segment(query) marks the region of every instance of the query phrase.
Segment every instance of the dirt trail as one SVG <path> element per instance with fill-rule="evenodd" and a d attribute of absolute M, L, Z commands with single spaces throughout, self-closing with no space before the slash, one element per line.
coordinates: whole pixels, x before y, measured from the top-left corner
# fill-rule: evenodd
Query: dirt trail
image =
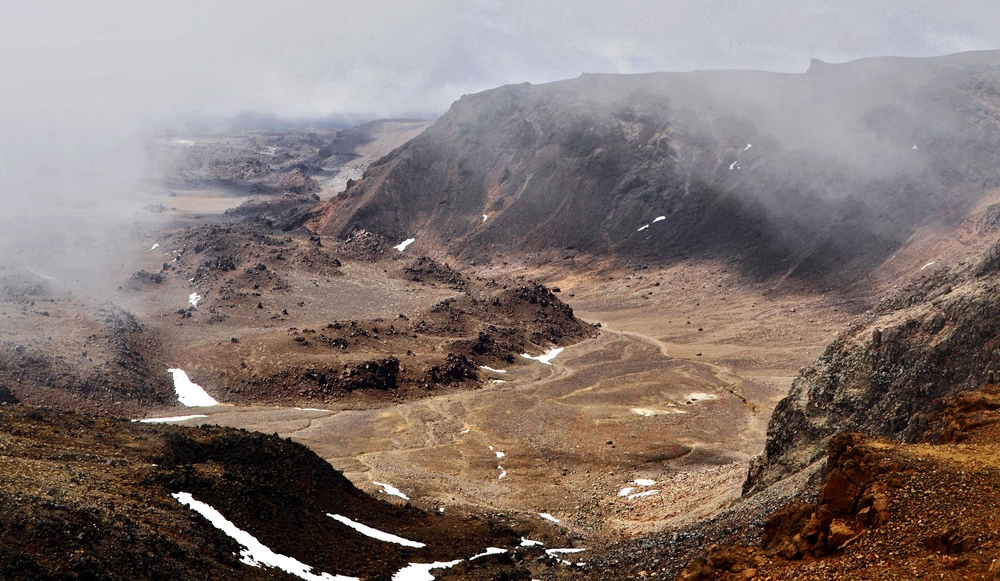
<path fill-rule="evenodd" d="M 379 409 L 330 412 L 271 408 L 220 408 L 210 411 L 209 421 L 224 425 L 273 431 L 307 445 L 340 469 L 360 488 L 374 492 L 380 489 L 371 482 L 393 483 L 422 508 L 452 507 L 509 512 L 532 518 L 539 512 L 549 512 L 561 520 L 560 527 L 594 538 L 606 538 L 652 530 L 669 521 L 716 509 L 736 496 L 744 474 L 743 462 L 757 452 L 763 440 L 761 413 L 753 411 L 731 393 L 733 378 L 711 365 L 671 358 L 662 342 L 635 332 L 604 330 L 599 337 L 569 347 L 548 365 L 532 362 L 490 375 L 505 379 L 476 391 L 443 394 Z M 656 480 L 656 494 L 633 499 L 618 495 L 637 478 Z M 710 483 L 711 494 L 691 495 L 693 481 Z"/>

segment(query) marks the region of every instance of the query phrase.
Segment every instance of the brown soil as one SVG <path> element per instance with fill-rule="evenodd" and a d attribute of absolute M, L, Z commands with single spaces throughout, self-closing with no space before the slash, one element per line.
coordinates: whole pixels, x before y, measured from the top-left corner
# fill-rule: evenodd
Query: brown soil
<path fill-rule="evenodd" d="M 937 427 L 926 435 L 936 443 L 901 444 L 850 434 L 835 437 L 831 445 L 828 473 L 817 504 L 792 505 L 775 515 L 767 525 L 761 547 L 718 546 L 711 549 L 707 558 L 691 563 L 678 579 L 970 579 L 995 578 L 1000 564 L 1000 537 L 994 527 L 1000 516 L 997 500 L 1000 494 L 1000 459 L 996 452 L 1000 434 L 1000 388 L 990 385 L 979 391 L 968 392 L 941 402 L 936 412 Z"/>
<path fill-rule="evenodd" d="M 239 562 L 240 545 L 169 495 L 183 491 L 208 504 L 277 553 L 292 556 L 320 571 L 384 579 L 410 561 L 464 559 L 488 546 L 517 546 L 518 534 L 499 522 L 456 514 L 430 514 L 377 500 L 355 489 L 343 476 L 304 447 L 271 435 L 226 429 L 143 426 L 126 421 L 44 411 L 18 406 L 0 406 L 0 576 L 12 579 L 258 579 L 288 578 L 274 569 L 248 567 Z M 422 549 L 407 548 L 362 536 L 325 515 L 333 513 L 428 544 Z M 475 561 L 470 569 L 488 568 L 495 575 L 524 578 L 510 559 Z"/>

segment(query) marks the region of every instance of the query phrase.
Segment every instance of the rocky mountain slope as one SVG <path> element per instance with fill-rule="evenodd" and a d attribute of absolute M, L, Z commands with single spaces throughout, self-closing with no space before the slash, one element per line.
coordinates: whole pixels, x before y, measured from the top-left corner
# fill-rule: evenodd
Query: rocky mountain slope
<path fill-rule="evenodd" d="M 951 266 L 930 265 L 921 275 L 899 291 L 888 296 L 854 326 L 843 333 L 813 365 L 803 371 L 795 381 L 788 396 L 779 403 L 770 421 L 766 451 L 752 470 L 745 489 L 754 491 L 822 460 L 829 440 L 836 433 L 848 431 L 913 441 L 927 429 L 927 414 L 937 399 L 995 382 L 1000 366 L 1000 352 L 995 348 L 1000 332 L 1000 304 L 996 299 L 1000 284 L 997 267 L 1000 250 L 994 245 L 977 257 Z"/>
<path fill-rule="evenodd" d="M 943 399 L 923 416 L 930 423 L 911 445 L 877 439 L 854 433 L 839 434 L 830 441 L 827 473 L 816 502 L 790 504 L 771 517 L 765 526 L 762 542 L 754 546 L 713 546 L 706 557 L 691 562 L 677 578 L 685 581 L 715 579 L 874 579 L 895 580 L 921 578 L 958 579 L 995 579 L 1000 571 L 1000 538 L 995 529 L 1000 483 L 1000 472 L 996 450 L 999 435 L 1000 390 L 994 384 Z"/>
<path fill-rule="evenodd" d="M 429 513 L 372 498 L 357 489 L 329 464 L 301 445 L 263 434 L 222 428 L 186 428 L 155 426 L 8 405 L 0 409 L 0 577 L 19 579 L 292 579 L 285 571 L 299 571 L 298 578 L 387 578 L 410 563 L 461 560 L 463 569 L 472 579 L 488 570 L 490 575 L 525 576 L 509 558 L 467 561 L 488 546 L 516 547 L 519 537 L 507 526 L 484 519 Z M 328 515 L 334 514 L 427 546 L 407 546 L 363 534 Z M 193 510 L 191 500 L 208 505 L 244 534 L 236 537 Z"/>
<path fill-rule="evenodd" d="M 706 71 L 622 76 L 597 74 L 545 85 L 513 85 L 464 97 L 426 131 L 372 166 L 344 194 L 328 202 L 311 226 L 319 233 L 345 238 L 361 228 L 395 239 L 415 237 L 422 250 L 453 254 L 482 262 L 527 253 L 536 263 L 570 253 L 665 264 L 704 258 L 730 261 L 755 278 L 786 277 L 832 286 L 859 279 L 903 246 L 918 225 L 956 223 L 984 190 L 996 184 L 1000 54 L 986 52 L 927 59 L 870 59 L 833 66 L 816 61 L 805 74 Z"/>

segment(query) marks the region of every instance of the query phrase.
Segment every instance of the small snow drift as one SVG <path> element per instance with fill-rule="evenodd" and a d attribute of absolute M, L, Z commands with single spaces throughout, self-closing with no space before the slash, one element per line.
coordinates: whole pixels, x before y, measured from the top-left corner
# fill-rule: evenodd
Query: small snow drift
<path fill-rule="evenodd" d="M 660 221 L 662 221 L 666 219 L 666 216 L 662 215 L 661 216 L 657 216 L 653 221 L 652 223 L 656 223 Z"/>
<path fill-rule="evenodd" d="M 483 553 L 479 553 L 470 557 L 470 561 L 483 557 L 496 554 L 501 554 L 506 553 L 509 551 L 506 549 L 494 547 L 488 547 Z"/>
<path fill-rule="evenodd" d="M 523 358 L 535 360 L 547 365 L 551 365 L 551 360 L 560 354 L 565 348 L 555 348 L 541 355 L 537 356 L 531 356 L 526 353 L 521 355 Z"/>
<path fill-rule="evenodd" d="M 690 394 L 687 399 L 682 402 L 686 405 L 691 405 L 700 401 L 710 401 L 718 399 L 717 395 L 697 392 Z"/>
<path fill-rule="evenodd" d="M 415 238 L 408 238 L 399 244 L 393 247 L 400 252 L 404 251 L 407 247 L 415 241 Z"/>
<path fill-rule="evenodd" d="M 435 569 L 444 569 L 453 567 L 463 561 L 461 558 L 450 562 L 418 563 L 412 563 L 396 572 L 391 579 L 393 581 L 434 581 L 434 576 L 430 574 L 430 570 Z"/>
<path fill-rule="evenodd" d="M 507 371 L 505 370 L 501 370 L 492 368 L 488 366 L 480 366 L 481 369 L 491 372 L 496 373 L 507 373 Z"/>
<path fill-rule="evenodd" d="M 555 523 L 559 523 L 560 521 L 548 513 L 539 513 L 539 516 L 544 519 Z"/>
<path fill-rule="evenodd" d="M 197 293 L 190 293 L 188 301 L 193 307 L 197 307 L 198 303 L 204 298 Z"/>
<path fill-rule="evenodd" d="M 413 541 L 373 528 L 338 514 L 325 513 L 330 517 L 364 535 L 381 541 L 398 544 L 404 546 L 415 548 L 422 548 L 427 545 L 421 542 Z"/>
<path fill-rule="evenodd" d="M 630 500 L 633 500 L 639 498 L 655 495 L 659 494 L 659 490 L 650 490 L 647 491 L 631 494 L 626 497 Z"/>
<path fill-rule="evenodd" d="M 173 376 L 175 392 L 179 402 L 183 405 L 190 407 L 202 407 L 215 406 L 220 403 L 209 395 L 202 387 L 192 382 L 184 371 L 176 368 L 167 369 Z"/>
<path fill-rule="evenodd" d="M 397 488 L 389 484 L 378 482 L 372 482 L 375 486 L 380 486 L 385 494 L 396 496 L 401 498 L 405 500 L 411 500 L 408 496 L 404 494 Z"/>
<path fill-rule="evenodd" d="M 311 567 L 291 557 L 276 553 L 261 543 L 251 534 L 239 528 L 208 504 L 195 500 L 190 493 L 180 492 L 171 495 L 179 502 L 205 517 L 210 523 L 230 537 L 237 541 L 243 548 L 240 552 L 241 562 L 254 567 L 264 566 L 277 568 L 308 581 L 359 581 L 358 578 L 339 575 L 331 575 L 327 573 L 314 574 Z"/>
<path fill-rule="evenodd" d="M 178 416 L 168 417 L 148 418 L 137 421 L 140 423 L 148 423 L 152 424 L 157 423 L 166 423 L 186 421 L 191 419 L 204 418 L 209 416 L 202 414 L 196 414 L 192 415 Z"/>

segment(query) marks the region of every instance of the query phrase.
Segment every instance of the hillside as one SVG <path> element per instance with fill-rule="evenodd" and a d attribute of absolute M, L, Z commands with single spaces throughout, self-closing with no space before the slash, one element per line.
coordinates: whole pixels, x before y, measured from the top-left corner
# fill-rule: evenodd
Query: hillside
<path fill-rule="evenodd" d="M 310 227 L 322 234 L 345 238 L 361 229 L 394 239 L 415 238 L 418 251 L 454 255 L 483 264 L 523 256 L 530 263 L 592 257 L 661 265 L 706 259 L 729 261 L 753 279 L 786 277 L 834 289 L 857 281 L 899 250 L 921 225 L 954 225 L 985 190 L 996 185 L 1000 54 L 986 52 L 927 59 L 870 59 L 833 66 L 816 61 L 804 74 L 710 71 L 632 75 L 592 75 L 545 85 L 514 85 L 463 97 L 428 130 L 373 165 L 340 196 L 328 201 Z"/>
<path fill-rule="evenodd" d="M 326 462 L 299 444 L 263 434 L 222 428 L 185 428 L 157 426 L 7 405 L 0 409 L 0 577 L 19 579 L 292 579 L 285 571 L 297 571 L 300 578 L 324 579 L 373 578 L 385 578 L 413 562 L 464 560 L 491 545 L 516 546 L 518 537 L 512 530 L 485 519 L 470 519 L 455 515 L 434 515 L 372 498 L 357 489 Z M 327 515 L 336 514 L 427 546 L 403 546 L 361 533 Z M 245 534 L 237 538 L 192 510 L 186 496 L 208 505 Z M 494 559 L 476 563 L 499 574 L 517 574 L 509 559 L 503 564 Z"/>

